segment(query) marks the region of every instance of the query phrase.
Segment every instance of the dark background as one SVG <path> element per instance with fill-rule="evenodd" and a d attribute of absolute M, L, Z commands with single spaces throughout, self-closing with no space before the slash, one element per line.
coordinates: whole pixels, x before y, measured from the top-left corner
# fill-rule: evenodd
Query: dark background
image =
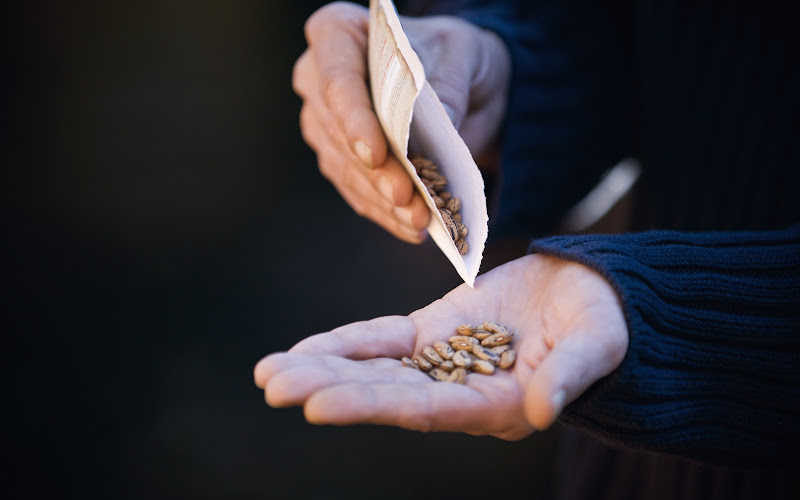
<path fill-rule="evenodd" d="M 306 423 L 299 409 L 271 410 L 252 381 L 252 367 L 264 354 L 288 348 L 304 337 L 351 321 L 411 312 L 459 284 L 458 276 L 432 242 L 415 247 L 398 241 L 351 211 L 317 171 L 313 153 L 302 143 L 297 122 L 299 103 L 290 88 L 291 67 L 304 48 L 303 21 L 323 2 L 277 1 L 168 1 L 144 2 L 25 2 L 8 8 L 9 54 L 7 142 L 6 251 L 5 291 L 10 343 L 4 350 L 7 390 L 3 483 L 7 498 L 285 498 L 432 498 L 548 496 L 553 433 L 542 433 L 518 443 L 450 434 L 423 434 L 382 427 L 319 428 Z M 489 250 L 488 262 L 503 259 Z"/>

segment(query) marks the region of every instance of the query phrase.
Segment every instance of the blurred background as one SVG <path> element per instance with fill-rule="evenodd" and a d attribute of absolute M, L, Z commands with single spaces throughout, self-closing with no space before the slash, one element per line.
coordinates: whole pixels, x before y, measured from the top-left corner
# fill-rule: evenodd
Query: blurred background
<path fill-rule="evenodd" d="M 322 499 L 503 497 L 512 493 L 547 498 L 555 430 L 515 443 L 450 434 L 423 434 L 382 427 L 321 428 L 305 423 L 300 409 L 271 410 L 252 381 L 252 367 L 263 355 L 287 348 L 306 336 L 353 321 L 414 311 L 460 283 L 454 270 L 431 241 L 418 247 L 403 243 L 353 213 L 317 171 L 314 155 L 301 141 L 297 120 L 300 104 L 290 89 L 291 67 L 304 48 L 303 22 L 322 2 L 280 0 L 235 2 L 165 0 L 136 2 L 20 2 L 8 8 L 10 71 L 7 120 L 6 278 L 10 346 L 3 349 L 11 397 L 3 448 L 5 498 L 307 498 Z M 485 270 L 520 250 L 488 249 Z"/>

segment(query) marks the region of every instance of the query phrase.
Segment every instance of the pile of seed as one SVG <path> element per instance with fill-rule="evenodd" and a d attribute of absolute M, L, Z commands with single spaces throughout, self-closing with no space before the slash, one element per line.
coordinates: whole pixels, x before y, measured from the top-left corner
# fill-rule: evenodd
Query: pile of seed
<path fill-rule="evenodd" d="M 417 156 L 409 159 L 434 201 L 440 213 L 449 233 L 461 255 L 465 255 L 468 251 L 468 246 L 466 238 L 468 232 L 467 227 L 463 223 L 460 211 L 461 207 L 461 202 L 459 198 L 453 196 L 446 188 L 448 181 L 433 162 L 425 158 Z"/>
<path fill-rule="evenodd" d="M 401 361 L 404 366 L 424 371 L 435 380 L 464 384 L 468 371 L 492 376 L 496 368 L 507 369 L 512 367 L 517 356 L 511 346 L 513 335 L 508 329 L 496 323 L 486 322 L 479 326 L 462 325 L 457 328 L 454 336 L 450 337 L 448 342 L 437 341 L 431 346 L 424 347 L 421 353 L 411 358 L 403 357 Z"/>

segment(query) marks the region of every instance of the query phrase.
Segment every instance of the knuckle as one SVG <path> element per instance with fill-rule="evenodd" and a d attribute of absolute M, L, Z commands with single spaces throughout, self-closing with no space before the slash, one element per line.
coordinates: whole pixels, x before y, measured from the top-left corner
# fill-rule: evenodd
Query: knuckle
<path fill-rule="evenodd" d="M 361 192 L 360 179 L 358 177 L 359 174 L 353 169 L 351 164 L 347 159 L 342 159 L 339 170 L 341 183 L 351 188 L 357 192 Z"/>
<path fill-rule="evenodd" d="M 311 120 L 310 111 L 307 105 L 304 104 L 301 108 L 299 115 L 299 122 L 302 135 L 303 133 L 304 139 L 311 126 Z"/>
<path fill-rule="evenodd" d="M 301 109 L 299 116 L 299 122 L 301 135 L 303 139 L 310 147 L 316 151 L 318 148 L 317 139 L 316 141 L 317 134 L 315 130 L 315 124 L 313 119 L 311 110 L 309 109 L 308 105 L 304 105 Z"/>
<path fill-rule="evenodd" d="M 310 112 L 308 104 L 302 104 L 299 114 L 299 121 L 301 129 L 309 128 L 310 124 Z"/>
<path fill-rule="evenodd" d="M 357 215 L 363 218 L 369 218 L 369 212 L 367 208 L 365 203 L 358 197 L 354 197 L 350 202 L 351 207 Z"/>
<path fill-rule="evenodd" d="M 303 67 L 311 62 L 307 50 L 297 59 L 293 67 L 292 74 L 292 86 L 294 93 L 301 97 L 304 97 L 306 93 L 304 90 L 307 84 L 303 75 Z"/>
<path fill-rule="evenodd" d="M 325 155 L 319 154 L 318 157 L 318 167 L 320 172 L 322 176 L 332 183 L 336 185 L 337 183 L 336 169 L 331 161 L 327 159 Z"/>
<path fill-rule="evenodd" d="M 317 35 L 327 22 L 330 22 L 330 16 L 328 12 L 328 6 L 324 6 L 313 13 L 307 20 L 304 25 L 304 35 L 309 45 L 315 40 Z"/>
<path fill-rule="evenodd" d="M 333 110 L 338 109 L 337 105 L 341 103 L 347 92 L 353 86 L 352 75 L 348 72 L 338 69 L 330 69 L 322 77 L 322 94 L 325 101 Z"/>
<path fill-rule="evenodd" d="M 371 109 L 360 106 L 352 106 L 348 106 L 350 112 L 343 119 L 343 128 L 347 131 L 361 131 L 362 134 L 370 131 L 370 125 L 373 120 L 378 121 Z"/>
<path fill-rule="evenodd" d="M 340 2 L 336 1 L 326 5 L 320 8 L 309 17 L 304 26 L 305 35 L 308 43 L 312 43 L 320 33 L 324 31 L 329 25 L 337 23 L 346 18 L 353 6 L 346 2 Z"/>

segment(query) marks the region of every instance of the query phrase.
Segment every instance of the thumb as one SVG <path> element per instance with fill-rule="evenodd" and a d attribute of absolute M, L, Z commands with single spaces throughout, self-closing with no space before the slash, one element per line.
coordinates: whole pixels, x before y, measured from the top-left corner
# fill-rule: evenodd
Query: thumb
<path fill-rule="evenodd" d="M 441 62 L 439 68 L 428 77 L 428 81 L 438 97 L 457 131 L 462 124 L 466 115 L 469 101 L 470 81 L 468 75 L 464 74 L 463 68 L 459 68 L 460 62 L 446 60 Z"/>
<path fill-rule="evenodd" d="M 465 113 L 460 111 L 456 111 L 456 108 L 455 108 L 440 98 L 442 104 L 450 119 L 451 123 L 453 123 L 455 129 L 458 130 L 462 122 L 463 122 Z"/>
<path fill-rule="evenodd" d="M 421 35 L 427 31 L 414 32 L 414 28 L 418 25 L 413 22 L 408 23 L 413 37 L 417 37 L 417 46 L 424 48 L 418 52 L 426 71 L 426 78 L 442 103 L 456 129 L 460 131 L 468 114 L 474 109 L 482 108 L 505 92 L 511 62 L 505 45 L 499 37 L 491 32 L 479 29 L 466 21 L 440 18 L 432 18 L 431 22 L 437 27 L 428 32 L 428 36 Z M 430 35 L 438 32 L 438 36 Z"/>
<path fill-rule="evenodd" d="M 556 346 L 535 370 L 532 380 L 526 390 L 524 406 L 526 418 L 533 427 L 540 430 L 546 429 L 552 424 L 567 404 L 575 400 L 596 381 L 612 372 L 621 362 L 627 349 L 627 335 L 618 336 L 610 332 L 596 332 L 580 331 L 569 335 Z"/>

